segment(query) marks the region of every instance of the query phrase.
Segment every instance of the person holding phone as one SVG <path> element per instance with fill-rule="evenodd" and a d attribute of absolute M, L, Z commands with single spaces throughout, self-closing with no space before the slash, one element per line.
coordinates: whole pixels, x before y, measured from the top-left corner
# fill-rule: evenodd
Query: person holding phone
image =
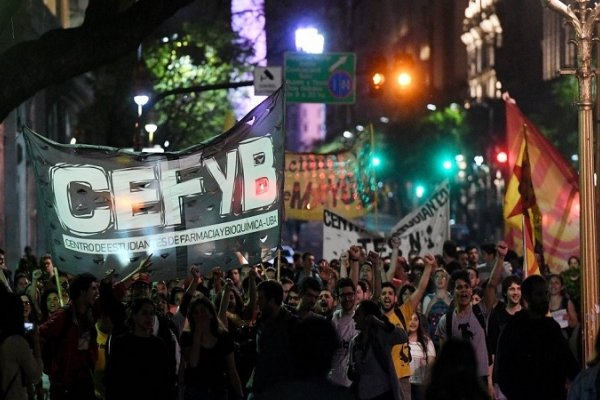
<path fill-rule="evenodd" d="M 40 380 L 43 368 L 37 327 L 33 327 L 31 333 L 33 348 L 31 348 L 25 336 L 24 306 L 20 296 L 6 292 L 0 302 L 3 306 L 0 312 L 0 393 L 4 394 L 4 399 L 28 399 L 28 394 L 26 382 L 36 383 Z"/>

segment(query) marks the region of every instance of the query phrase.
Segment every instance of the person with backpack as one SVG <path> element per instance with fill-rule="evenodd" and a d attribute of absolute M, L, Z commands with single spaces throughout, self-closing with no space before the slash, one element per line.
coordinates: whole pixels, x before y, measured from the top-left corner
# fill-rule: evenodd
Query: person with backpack
<path fill-rule="evenodd" d="M 484 290 L 484 299 L 476 305 L 472 305 L 472 289 L 468 272 L 464 270 L 457 270 L 452 273 L 450 281 L 450 287 L 453 291 L 453 303 L 446 314 L 442 316 L 436 330 L 436 334 L 440 340 L 442 349 L 445 341 L 454 337 L 469 341 L 474 349 L 477 361 L 478 373 L 483 384 L 487 387 L 492 396 L 493 388 L 489 372 L 490 360 L 487 343 L 486 322 L 490 312 L 496 302 L 496 289 L 501 277 L 503 262 L 508 249 L 504 242 L 500 242 L 497 246 L 497 253 L 496 262 L 492 270 L 489 281 Z"/>
<path fill-rule="evenodd" d="M 28 396 L 26 384 L 37 383 L 42 375 L 42 362 L 37 327 L 34 326 L 31 335 L 33 352 L 25 336 L 23 303 L 18 295 L 10 293 L 1 293 L 0 300 L 3 309 L 0 313 L 0 399 L 7 400 L 26 400 Z"/>

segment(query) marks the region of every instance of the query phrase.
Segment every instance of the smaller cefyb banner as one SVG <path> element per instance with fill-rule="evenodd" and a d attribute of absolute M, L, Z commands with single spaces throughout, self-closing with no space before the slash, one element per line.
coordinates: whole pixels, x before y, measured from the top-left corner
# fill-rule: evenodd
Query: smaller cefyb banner
<path fill-rule="evenodd" d="M 88 272 L 101 277 L 108 268 L 115 268 L 121 275 L 129 273 L 148 255 L 152 255 L 152 279 L 165 279 L 185 276 L 190 266 L 195 265 L 203 272 L 218 266 L 226 270 L 239 266 L 242 255 L 251 263 L 273 257 L 272 250 L 280 244 L 280 224 L 282 217 L 284 146 L 283 118 L 284 112 L 284 94 L 281 88 L 254 109 L 229 131 L 207 142 L 179 152 L 138 154 L 113 148 L 82 145 L 64 145 L 53 142 L 25 128 L 24 133 L 29 154 L 34 166 L 38 198 L 38 208 L 43 218 L 53 260 L 61 270 L 73 274 Z"/>

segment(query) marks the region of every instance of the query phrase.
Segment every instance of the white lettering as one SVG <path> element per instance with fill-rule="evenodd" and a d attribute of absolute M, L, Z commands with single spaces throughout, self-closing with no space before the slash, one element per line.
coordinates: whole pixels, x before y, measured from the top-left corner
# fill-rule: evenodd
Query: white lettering
<path fill-rule="evenodd" d="M 241 142 L 238 150 L 240 155 L 242 166 L 244 180 L 244 191 L 243 210 L 246 211 L 267 206 L 273 203 L 277 197 L 276 172 L 273 163 L 274 159 L 273 154 L 273 145 L 270 138 L 263 137 L 258 139 L 252 139 Z"/>
<path fill-rule="evenodd" d="M 88 187 L 93 191 L 108 191 L 108 181 L 104 171 L 101 167 L 91 166 L 79 166 L 65 167 L 57 166 L 50 171 L 57 215 L 64 226 L 73 231 L 85 234 L 100 232 L 108 228 L 111 222 L 111 213 L 110 209 L 93 209 L 87 214 L 80 216 L 73 215 L 72 210 L 76 208 L 78 204 L 74 204 L 69 192 L 71 184 L 77 182 Z"/>
<path fill-rule="evenodd" d="M 121 230 L 135 229 L 161 225 L 161 212 L 151 211 L 151 207 L 159 201 L 158 192 L 152 183 L 157 181 L 153 167 L 141 167 L 116 170 L 112 173 L 113 188 L 115 200 L 116 229 Z"/>

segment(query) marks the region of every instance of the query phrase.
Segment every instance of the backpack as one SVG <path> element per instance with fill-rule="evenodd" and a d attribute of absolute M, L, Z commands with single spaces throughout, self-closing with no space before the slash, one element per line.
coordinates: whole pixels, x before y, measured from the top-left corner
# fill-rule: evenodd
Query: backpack
<path fill-rule="evenodd" d="M 489 352 L 489 346 L 487 342 L 488 341 L 486 324 L 485 317 L 479 305 L 475 304 L 476 305 L 472 305 L 472 311 L 480 325 L 483 330 L 485 338 L 486 351 L 488 355 L 488 362 L 490 366 L 492 363 L 492 358 Z M 445 324 L 447 340 L 453 337 L 452 329 L 452 325 L 453 313 L 455 308 L 453 302 L 449 307 L 449 309 L 445 315 L 446 317 Z"/>

